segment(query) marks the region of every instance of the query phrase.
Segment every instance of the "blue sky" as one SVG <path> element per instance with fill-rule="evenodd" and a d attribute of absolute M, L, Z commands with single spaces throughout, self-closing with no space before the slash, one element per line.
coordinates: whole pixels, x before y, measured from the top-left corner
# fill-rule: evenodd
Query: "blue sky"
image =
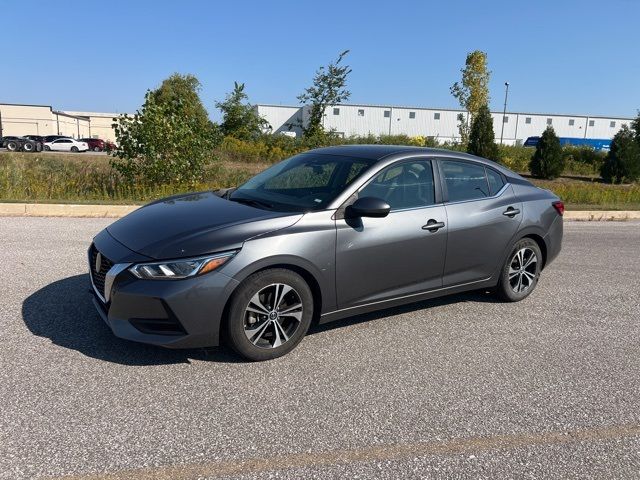
<path fill-rule="evenodd" d="M 466 54 L 475 49 L 487 51 L 491 71 L 491 107 L 501 111 L 506 80 L 510 81 L 509 110 L 518 111 L 634 116 L 640 107 L 640 0 L 586 0 L 496 1 L 461 0 L 453 2 L 407 1 L 219 1 L 61 1 L 4 0 L 0 17 L 23 18 L 30 22 L 2 21 L 0 32 L 2 66 L 0 70 L 0 102 L 50 104 L 59 109 L 125 112 L 138 109 L 146 89 L 154 87 L 173 72 L 192 73 L 201 80 L 203 101 L 214 119 L 218 116 L 213 104 L 231 89 L 234 81 L 245 82 L 252 103 L 298 104 L 296 97 L 310 82 L 315 70 L 345 49 L 352 50 L 347 60 L 353 69 L 349 82 L 352 103 L 364 103 L 457 108 L 448 87 L 459 78 Z"/>

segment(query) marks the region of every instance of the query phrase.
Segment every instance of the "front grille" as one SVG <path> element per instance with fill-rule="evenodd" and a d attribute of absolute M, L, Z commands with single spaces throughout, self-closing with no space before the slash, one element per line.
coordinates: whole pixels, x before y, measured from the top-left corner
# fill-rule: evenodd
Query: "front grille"
<path fill-rule="evenodd" d="M 101 254 L 101 259 L 98 271 L 96 271 L 96 261 L 99 253 L 94 244 L 92 244 L 89 255 L 90 263 L 89 267 L 91 276 L 92 283 L 97 291 L 101 296 L 102 301 L 105 297 L 104 287 L 105 285 L 105 277 L 107 273 L 113 265 L 113 262 L 105 256 Z"/>

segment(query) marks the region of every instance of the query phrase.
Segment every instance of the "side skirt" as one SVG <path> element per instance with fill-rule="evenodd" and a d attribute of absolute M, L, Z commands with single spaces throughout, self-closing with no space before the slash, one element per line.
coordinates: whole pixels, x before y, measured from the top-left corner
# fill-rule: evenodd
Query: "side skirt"
<path fill-rule="evenodd" d="M 320 316 L 319 324 L 322 324 L 349 317 L 370 312 L 418 302 L 429 299 L 436 298 L 448 295 L 485 288 L 492 288 L 496 286 L 497 282 L 493 276 L 487 279 L 437 289 L 374 302 L 366 304 L 354 306 L 325 313 Z"/>

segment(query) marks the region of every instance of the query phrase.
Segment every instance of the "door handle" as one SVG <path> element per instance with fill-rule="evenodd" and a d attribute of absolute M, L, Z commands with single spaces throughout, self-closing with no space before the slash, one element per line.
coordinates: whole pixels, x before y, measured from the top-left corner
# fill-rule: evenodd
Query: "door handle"
<path fill-rule="evenodd" d="M 446 226 L 444 222 L 439 222 L 434 219 L 429 219 L 431 220 L 428 220 L 427 224 L 422 226 L 422 230 L 427 230 L 432 233 L 433 233 L 442 228 Z"/>
<path fill-rule="evenodd" d="M 508 207 L 507 210 L 502 214 L 511 218 L 512 218 L 517 215 L 520 214 L 520 210 L 512 207 Z"/>

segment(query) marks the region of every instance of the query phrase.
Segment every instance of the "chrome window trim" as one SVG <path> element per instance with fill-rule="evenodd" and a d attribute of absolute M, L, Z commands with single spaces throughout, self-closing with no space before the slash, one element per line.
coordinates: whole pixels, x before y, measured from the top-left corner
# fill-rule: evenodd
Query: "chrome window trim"
<path fill-rule="evenodd" d="M 445 205 L 451 205 L 465 203 L 473 202 L 482 201 L 493 199 L 495 199 L 503 195 L 508 186 L 511 186 L 511 183 L 506 182 L 503 186 L 495 195 L 481 198 L 454 201 L 452 202 L 448 201 L 443 203 Z"/>

